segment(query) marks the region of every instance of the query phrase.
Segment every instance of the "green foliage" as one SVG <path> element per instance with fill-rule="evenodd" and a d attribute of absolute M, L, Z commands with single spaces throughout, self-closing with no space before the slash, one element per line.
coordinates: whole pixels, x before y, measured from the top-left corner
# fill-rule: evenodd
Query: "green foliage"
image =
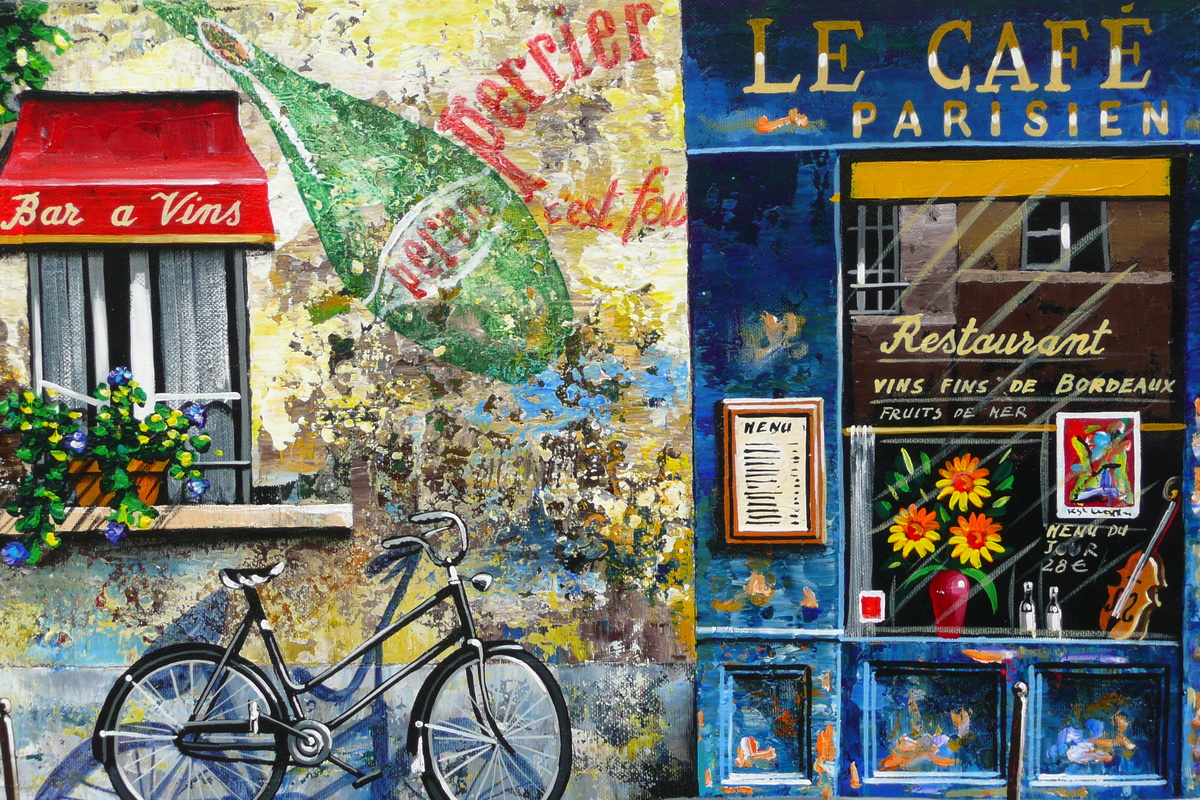
<path fill-rule="evenodd" d="M 124 368 L 118 368 L 110 375 L 107 383 L 98 385 L 92 395 L 101 402 L 89 431 L 87 446 L 79 458 L 96 462 L 101 471 L 100 488 L 105 495 L 111 494 L 108 537 L 115 542 L 123 536 L 125 530 L 114 525 L 140 529 L 149 528 L 158 512 L 139 498 L 137 486 L 131 474 L 135 462 L 151 465 L 159 465 L 177 480 L 187 481 L 191 493 L 198 496 L 208 487 L 196 465 L 196 454 L 208 451 L 212 438 L 201 432 L 191 433 L 196 421 L 186 413 L 159 402 L 143 416 L 138 413 L 147 400 L 146 394 Z"/>
<path fill-rule="evenodd" d="M 105 536 L 114 544 L 122 539 L 128 529 L 148 529 L 159 512 L 140 497 L 133 473 L 137 462 L 163 471 L 184 482 L 186 495 L 197 500 L 209 486 L 196 462 L 196 455 L 209 449 L 212 439 L 203 432 L 204 410 L 190 406 L 181 412 L 160 402 L 142 414 L 147 397 L 126 368 L 118 368 L 92 393 L 99 402 L 90 430 L 81 430 L 81 413 L 67 409 L 59 403 L 46 401 L 30 390 L 11 393 L 0 404 L 3 431 L 20 435 L 15 454 L 27 467 L 16 494 L 5 510 L 17 519 L 15 528 L 22 537 L 4 546 L 2 556 L 10 566 L 39 564 L 45 554 L 61 543 L 55 529 L 66 519 L 66 502 L 72 494 L 73 480 L 68 473 L 98 468 L 100 493 L 110 498 Z"/>
<path fill-rule="evenodd" d="M 68 461 L 73 452 L 72 447 L 79 444 L 79 413 L 70 410 L 57 402 L 47 402 L 31 391 L 9 393 L 0 403 L 0 424 L 5 432 L 20 436 L 15 455 L 28 467 L 18 485 L 16 495 L 6 507 L 7 513 L 16 518 L 16 529 L 21 535 L 19 541 L 9 543 L 4 549 L 4 559 L 13 565 L 38 563 L 44 554 L 59 544 L 56 528 L 65 518 L 65 501 L 71 491 L 66 475 Z"/>
<path fill-rule="evenodd" d="M 44 24 L 40 19 L 49 9 L 48 4 L 40 2 L 26 2 L 18 3 L 0 2 L 0 107 L 0 124 L 16 120 L 16 93 L 23 86 L 41 90 L 54 68 L 46 56 L 45 51 L 61 54 L 71 45 L 71 37 L 61 28 Z"/>

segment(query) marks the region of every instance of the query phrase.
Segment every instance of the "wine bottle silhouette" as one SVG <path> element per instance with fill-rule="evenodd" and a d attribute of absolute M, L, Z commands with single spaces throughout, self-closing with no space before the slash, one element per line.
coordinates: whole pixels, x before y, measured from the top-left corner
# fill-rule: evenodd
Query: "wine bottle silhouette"
<path fill-rule="evenodd" d="M 331 264 L 347 290 L 396 331 L 431 350 L 435 356 L 473 371 L 514 384 L 538 374 L 557 355 L 569 330 L 572 310 L 566 285 L 546 239 L 519 195 L 488 165 L 462 146 L 383 108 L 297 74 L 220 21 L 204 0 L 148 0 L 146 6 L 199 46 L 228 73 L 265 116 L 276 137 Z"/>

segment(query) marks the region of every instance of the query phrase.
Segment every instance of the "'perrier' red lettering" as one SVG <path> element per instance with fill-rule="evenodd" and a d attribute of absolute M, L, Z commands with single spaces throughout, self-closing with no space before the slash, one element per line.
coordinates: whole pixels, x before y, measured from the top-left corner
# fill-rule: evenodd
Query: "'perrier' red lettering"
<path fill-rule="evenodd" d="M 298 75 L 221 22 L 202 0 L 150 1 L 146 5 L 207 52 L 234 79 L 271 125 L 330 261 L 346 288 L 392 328 L 461 367 L 509 382 L 521 382 L 543 370 L 560 349 L 571 321 L 571 306 L 565 283 L 546 239 L 519 196 L 489 165 L 467 150 L 427 128 L 412 123 L 380 107 Z"/>

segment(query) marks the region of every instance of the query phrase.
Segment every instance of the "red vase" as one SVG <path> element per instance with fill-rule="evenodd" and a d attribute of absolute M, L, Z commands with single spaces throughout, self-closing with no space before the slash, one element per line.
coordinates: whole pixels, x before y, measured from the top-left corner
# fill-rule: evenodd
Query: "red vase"
<path fill-rule="evenodd" d="M 944 570 L 935 574 L 929 584 L 929 591 L 933 607 L 937 634 L 940 638 L 957 639 L 961 634 L 965 618 L 970 585 L 967 577 L 960 572 L 953 570 Z"/>

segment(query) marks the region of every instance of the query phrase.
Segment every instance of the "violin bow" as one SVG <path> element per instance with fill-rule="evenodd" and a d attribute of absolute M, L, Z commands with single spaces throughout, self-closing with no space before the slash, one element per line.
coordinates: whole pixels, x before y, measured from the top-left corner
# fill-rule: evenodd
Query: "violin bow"
<path fill-rule="evenodd" d="M 1160 539 L 1174 519 L 1179 507 L 1180 492 L 1179 485 L 1181 479 L 1177 476 L 1171 478 L 1164 484 L 1163 497 L 1169 501 L 1156 530 L 1128 579 L 1124 588 L 1110 612 L 1110 620 L 1116 620 L 1124 608 L 1132 593 L 1138 578 L 1156 549 Z"/>

